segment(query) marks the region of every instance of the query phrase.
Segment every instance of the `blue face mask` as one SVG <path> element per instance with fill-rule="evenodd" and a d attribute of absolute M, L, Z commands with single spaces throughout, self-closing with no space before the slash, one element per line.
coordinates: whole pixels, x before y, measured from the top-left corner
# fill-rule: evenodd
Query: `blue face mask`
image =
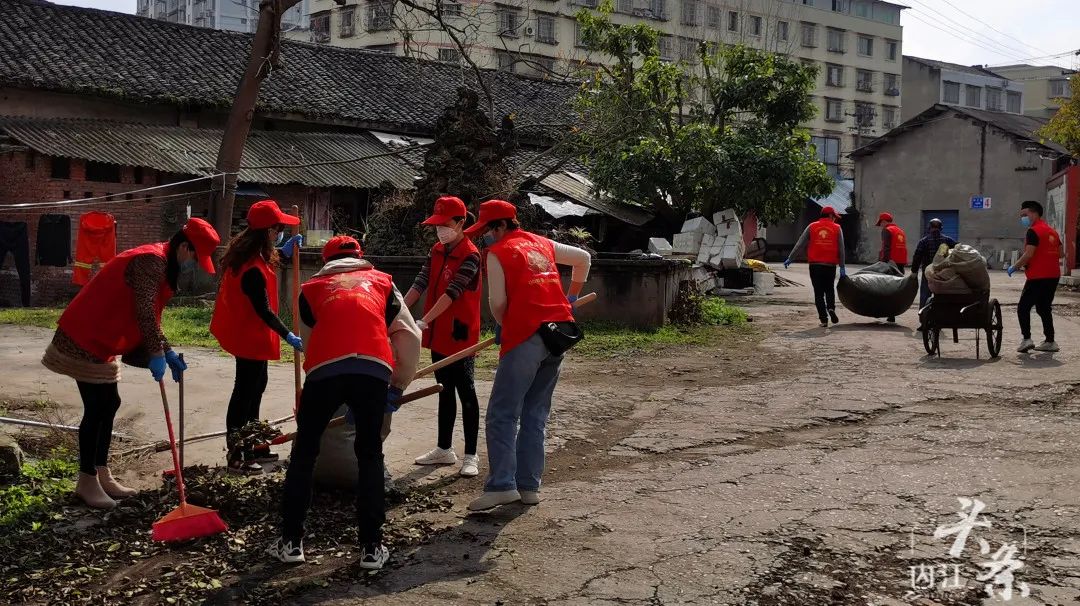
<path fill-rule="evenodd" d="M 195 259 L 191 259 L 184 261 L 181 265 L 181 270 L 186 272 L 189 271 L 193 271 L 196 267 L 197 263 Z"/>
<path fill-rule="evenodd" d="M 279 246 L 283 243 L 284 239 L 284 232 L 282 231 L 278 233 L 275 241 L 275 245 Z"/>
<path fill-rule="evenodd" d="M 1029 216 L 1025 215 L 1020 217 L 1020 222 L 1022 226 L 1026 227 L 1030 227 L 1032 223 L 1032 222 Z"/>
<path fill-rule="evenodd" d="M 489 247 L 495 243 L 496 241 L 495 235 L 489 232 L 484 235 L 481 240 L 485 247 Z"/>

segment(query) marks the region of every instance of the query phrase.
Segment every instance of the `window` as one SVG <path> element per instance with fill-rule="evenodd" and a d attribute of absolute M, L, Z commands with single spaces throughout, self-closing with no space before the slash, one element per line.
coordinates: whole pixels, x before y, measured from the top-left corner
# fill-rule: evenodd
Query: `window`
<path fill-rule="evenodd" d="M 960 104 L 960 83 L 946 81 L 942 84 L 944 88 L 943 93 L 943 102 L 947 103 Z"/>
<path fill-rule="evenodd" d="M 648 6 L 653 18 L 660 20 L 666 20 L 667 18 L 666 7 L 665 0 L 649 0 Z"/>
<path fill-rule="evenodd" d="M 311 41 L 321 43 L 325 43 L 330 41 L 330 11 L 310 15 L 310 31 Z"/>
<path fill-rule="evenodd" d="M 827 84 L 830 86 L 843 87 L 843 80 L 844 70 L 843 66 L 832 64 L 827 64 Z"/>
<path fill-rule="evenodd" d="M 583 39 L 583 30 L 580 22 L 575 20 L 575 46 L 581 48 L 586 48 L 587 46 Z"/>
<path fill-rule="evenodd" d="M 721 26 L 721 18 L 722 12 L 719 6 L 709 5 L 707 8 L 707 24 L 709 27 L 718 28 Z"/>
<path fill-rule="evenodd" d="M 868 103 L 856 102 L 855 105 L 855 121 L 857 126 L 865 128 L 873 126 L 876 116 L 876 109 L 874 105 Z"/>
<path fill-rule="evenodd" d="M 498 64 L 498 71 L 504 71 L 513 73 L 515 70 L 515 66 L 516 62 L 514 58 L 510 53 L 498 51 L 496 53 Z"/>
<path fill-rule="evenodd" d="M 827 31 L 827 49 L 831 52 L 844 53 L 845 51 L 846 31 L 830 28 Z"/>
<path fill-rule="evenodd" d="M 1018 114 L 1022 113 L 1022 93 L 1009 91 L 1006 97 L 1006 112 Z"/>
<path fill-rule="evenodd" d="M 887 96 L 900 96 L 900 77 L 896 74 L 884 74 L 884 91 Z"/>
<path fill-rule="evenodd" d="M 574 4 L 590 8 L 597 8 L 597 0 L 575 0 L 571 3 Z"/>
<path fill-rule="evenodd" d="M 339 36 L 343 38 L 352 37 L 355 32 L 355 6 L 351 6 L 342 9 L 339 15 L 340 20 L 339 27 Z"/>
<path fill-rule="evenodd" d="M 873 55 L 873 38 L 865 36 L 858 36 L 858 55 L 872 57 Z"/>
<path fill-rule="evenodd" d="M 847 10 L 848 0 L 831 0 L 831 5 L 832 11 L 837 12 L 846 12 Z"/>
<path fill-rule="evenodd" d="M 825 120 L 832 122 L 841 122 L 844 120 L 843 115 L 843 105 L 841 100 L 835 99 L 830 99 L 826 98 L 826 111 Z"/>
<path fill-rule="evenodd" d="M 521 14 L 519 9 L 508 7 L 500 7 L 497 9 L 498 21 L 498 30 L 500 36 L 517 38 L 519 35 L 519 29 L 521 25 Z"/>
<path fill-rule="evenodd" d="M 56 179 L 70 179 L 70 159 L 66 158 L 54 157 L 51 160 L 51 178 Z"/>
<path fill-rule="evenodd" d="M 694 26 L 700 25 L 701 9 L 700 0 L 683 0 L 682 5 L 682 12 L 681 17 L 683 25 Z"/>
<path fill-rule="evenodd" d="M 810 23 L 801 23 L 801 43 L 803 47 L 817 47 L 817 25 Z"/>
<path fill-rule="evenodd" d="M 86 181 L 117 183 L 121 183 L 121 167 L 117 165 L 91 161 L 86 162 Z"/>
<path fill-rule="evenodd" d="M 890 40 L 886 40 L 886 56 L 889 61 L 896 61 L 898 56 L 899 44 L 897 41 Z"/>
<path fill-rule="evenodd" d="M 367 31 L 383 31 L 392 29 L 393 25 L 393 14 L 394 8 L 393 3 L 385 0 L 370 0 L 367 6 Z"/>
<path fill-rule="evenodd" d="M 460 63 L 461 55 L 459 49 L 449 48 L 438 48 L 438 60 L 442 62 L 451 63 Z"/>
<path fill-rule="evenodd" d="M 789 26 L 788 22 L 784 21 L 779 21 L 777 24 L 777 36 L 778 40 L 783 41 L 789 41 Z"/>
<path fill-rule="evenodd" d="M 1070 98 L 1070 92 L 1069 81 L 1062 79 L 1050 81 L 1050 96 L 1052 99 L 1063 98 Z"/>
<path fill-rule="evenodd" d="M 461 3 L 456 1 L 445 1 L 441 3 L 443 15 L 453 17 L 459 17 L 463 16 L 463 7 Z"/>
<path fill-rule="evenodd" d="M 993 111 L 1002 111 L 1002 88 L 986 87 L 986 109 Z"/>
<path fill-rule="evenodd" d="M 857 72 L 857 77 L 856 90 L 863 92 L 873 92 L 873 82 L 874 72 L 871 71 L 858 69 Z"/>
<path fill-rule="evenodd" d="M 757 37 L 760 37 L 762 32 L 762 18 L 759 16 L 751 16 L 749 24 L 750 24 L 750 35 Z"/>
<path fill-rule="evenodd" d="M 883 128 L 890 130 L 896 127 L 897 123 L 897 108 L 889 106 L 882 106 Z"/>
<path fill-rule="evenodd" d="M 616 12 L 627 14 L 634 14 L 634 0 L 618 0 L 616 8 Z"/>
<path fill-rule="evenodd" d="M 854 6 L 854 11 L 856 16 L 864 18 L 871 18 L 871 7 L 870 3 L 865 0 L 856 0 Z"/>
<path fill-rule="evenodd" d="M 970 107 L 981 108 L 982 106 L 982 86 L 965 85 L 965 105 Z"/>
<path fill-rule="evenodd" d="M 737 32 L 739 29 L 739 16 L 737 12 L 733 11 L 728 11 L 728 18 L 727 27 L 728 31 Z"/>
<path fill-rule="evenodd" d="M 551 57 L 538 56 L 531 59 L 534 64 L 534 71 L 537 75 L 546 76 L 556 73 L 556 67 L 557 63 L 555 58 Z"/>
<path fill-rule="evenodd" d="M 138 166 L 133 168 L 133 182 L 136 184 L 142 184 L 144 176 L 143 167 Z"/>
<path fill-rule="evenodd" d="M 675 57 L 674 40 L 672 36 L 666 35 L 661 35 L 659 39 L 659 50 L 661 59 L 667 61 L 672 61 Z"/>
<path fill-rule="evenodd" d="M 679 59 L 688 63 L 696 64 L 699 56 L 699 43 L 697 40 L 685 38 L 679 38 Z"/>
<path fill-rule="evenodd" d="M 542 14 L 537 16 L 536 41 L 548 44 L 557 44 L 555 33 L 556 27 L 555 17 L 551 15 Z"/>
<path fill-rule="evenodd" d="M 366 50 L 388 54 L 394 54 L 397 49 L 397 43 L 390 44 L 372 45 L 364 47 Z"/>

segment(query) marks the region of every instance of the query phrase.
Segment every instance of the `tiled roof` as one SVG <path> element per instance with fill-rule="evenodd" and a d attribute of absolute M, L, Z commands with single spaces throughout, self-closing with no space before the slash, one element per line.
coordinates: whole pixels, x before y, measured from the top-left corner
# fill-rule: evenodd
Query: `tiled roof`
<path fill-rule="evenodd" d="M 176 106 L 229 108 L 250 53 L 252 36 L 158 21 L 119 13 L 42 3 L 32 0 L 0 0 L 0 86 L 34 88 Z M 451 64 L 418 60 L 367 51 L 284 41 L 281 54 L 283 68 L 272 73 L 262 87 L 259 100 L 259 112 L 406 132 L 430 133 L 440 113 L 456 99 L 456 89 L 464 83 L 479 91 L 473 72 Z M 578 89 L 576 84 L 537 80 L 497 71 L 485 71 L 483 76 L 495 99 L 497 118 L 514 113 L 517 126 L 569 124 L 575 120 L 570 104 Z"/>
<path fill-rule="evenodd" d="M 970 66 L 917 57 L 908 55 L 904 55 L 904 59 L 914 61 L 935 69 L 941 69 L 976 75 L 994 77 L 1004 79 L 1008 79 L 1001 75 L 996 73 L 989 69 L 978 66 Z"/>
<path fill-rule="evenodd" d="M 41 154 L 129 166 L 140 166 L 181 175 L 211 175 L 222 136 L 221 130 L 139 125 L 100 120 L 44 120 L 0 117 L 0 132 Z M 299 184 L 315 187 L 374 188 L 387 181 L 401 189 L 412 189 L 415 173 L 408 164 L 392 156 L 370 157 L 388 153 L 389 149 L 370 134 L 304 133 L 281 131 L 252 131 L 245 147 L 239 178 L 242 182 L 265 184 Z M 368 158 L 361 161 L 341 162 L 357 158 Z"/>

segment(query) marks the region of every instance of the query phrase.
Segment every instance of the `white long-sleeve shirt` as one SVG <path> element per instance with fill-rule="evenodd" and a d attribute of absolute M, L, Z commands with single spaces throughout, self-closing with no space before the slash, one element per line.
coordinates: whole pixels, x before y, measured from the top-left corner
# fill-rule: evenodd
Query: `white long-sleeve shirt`
<path fill-rule="evenodd" d="M 489 295 L 489 307 L 496 322 L 501 324 L 506 310 L 507 302 L 505 283 L 505 275 L 502 267 L 495 255 L 487 255 L 487 279 Z M 583 283 L 587 280 L 591 266 L 591 255 L 583 249 L 551 241 L 554 248 L 555 262 L 560 265 L 568 265 L 572 267 L 572 273 L 571 282 L 576 283 Z"/>

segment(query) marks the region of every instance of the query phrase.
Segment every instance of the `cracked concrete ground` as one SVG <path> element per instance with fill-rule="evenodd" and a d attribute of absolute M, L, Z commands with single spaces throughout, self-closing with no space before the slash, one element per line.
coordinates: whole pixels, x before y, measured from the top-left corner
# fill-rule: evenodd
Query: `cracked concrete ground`
<path fill-rule="evenodd" d="M 926 358 L 912 312 L 892 326 L 841 312 L 841 326 L 818 329 L 807 288 L 783 288 L 770 298 L 744 300 L 761 338 L 732 340 L 723 346 L 664 351 L 652 356 L 598 360 L 573 358 L 565 367 L 549 431 L 550 456 L 541 506 L 508 506 L 487 514 L 465 515 L 464 506 L 480 489 L 479 481 L 458 480 L 445 487 L 458 509 L 450 514 L 427 514 L 442 528 L 435 539 L 407 553 L 396 553 L 391 569 L 361 583 L 338 583 L 291 598 L 289 603 L 317 604 L 876 604 L 1071 604 L 1080 602 L 1080 543 L 1074 532 L 1080 521 L 1080 451 L 1076 447 L 1080 382 L 1074 370 L 1080 353 L 1080 296 L 1059 292 L 1057 325 L 1062 354 L 1022 356 L 1011 352 L 1019 339 L 1014 310 L 1022 281 L 994 273 L 994 295 L 1002 301 L 1006 328 L 1004 354 L 996 360 L 976 359 L 972 331 L 962 331 L 959 345 L 944 338 L 942 358 Z M 1004 543 L 1016 543 L 1024 567 L 1013 572 L 1016 589 L 1026 582 L 1030 596 L 990 599 L 985 592 L 979 538 L 995 550 Z M 426 447 L 434 404 L 411 410 L 396 427 L 388 452 L 396 472 L 407 472 L 409 459 Z M 958 521 L 959 497 L 980 499 L 991 527 L 974 529 L 960 558 L 947 557 L 953 537 L 934 539 L 934 528 Z M 948 591 L 911 590 L 911 569 L 958 565 L 965 587 Z M 804 268 L 794 267 L 783 275 L 808 284 Z M 299 569 L 289 576 L 325 573 Z"/>

